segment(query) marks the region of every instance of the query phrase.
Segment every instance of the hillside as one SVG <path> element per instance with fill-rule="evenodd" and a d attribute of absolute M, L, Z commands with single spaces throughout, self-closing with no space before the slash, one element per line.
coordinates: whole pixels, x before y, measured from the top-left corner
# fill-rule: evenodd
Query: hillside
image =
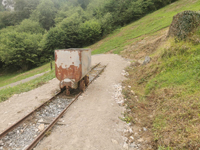
<path fill-rule="evenodd" d="M 146 37 L 144 36 L 152 36 L 159 33 L 158 32 L 156 32 L 160 30 L 169 27 L 172 21 L 174 15 L 185 10 L 190 10 L 199 11 L 198 5 L 199 6 L 200 5 L 200 1 L 190 0 L 189 1 L 183 0 L 179 0 L 181 1 L 177 2 L 170 4 L 170 5 L 163 8 L 148 15 L 147 15 L 141 19 L 130 24 L 125 27 L 120 28 L 114 31 L 114 33 L 105 38 L 99 42 L 91 46 L 90 47 L 94 50 L 92 54 L 104 53 L 110 51 L 111 51 L 118 54 L 128 46 L 132 46 L 134 42 L 140 41 Z"/>
<path fill-rule="evenodd" d="M 195 0 L 185 1 L 187 0 L 181 0 L 144 17 L 143 18 L 116 31 L 115 32 L 99 42 L 90 47 L 94 50 L 92 54 L 105 53 L 117 53 L 132 61 L 132 65 L 126 69 L 129 73 L 128 80 L 123 83 L 125 88 L 123 92 L 127 101 L 125 102 L 127 105 L 127 113 L 125 113 L 125 120 L 132 123 L 134 128 L 139 128 L 141 131 L 143 127 L 150 130 L 147 132 L 139 132 L 139 134 L 147 143 L 151 143 L 154 147 L 153 149 L 198 149 L 200 146 L 199 132 L 200 130 L 199 125 L 200 121 L 199 114 L 199 66 L 199 48 L 200 30 L 197 30 L 184 41 L 180 41 L 178 42 L 172 38 L 167 38 L 168 28 L 171 23 L 173 18 L 176 14 L 185 10 L 190 10 L 199 11 L 200 2 Z M 149 64 L 145 65 L 142 65 L 146 56 L 150 56 L 151 60 Z M 131 135 L 137 139 L 137 136 Z"/>
<path fill-rule="evenodd" d="M 200 124 L 199 81 L 199 70 L 200 56 L 199 49 L 200 29 L 197 30 L 184 41 L 176 41 L 176 39 L 167 37 L 169 27 L 175 15 L 186 10 L 199 11 L 200 5 L 200 1 L 196 0 L 179 0 L 154 12 L 149 13 L 140 19 L 138 17 L 133 23 L 127 22 L 128 25 L 121 27 L 116 26 L 115 30 L 107 32 L 112 34 L 101 35 L 102 40 L 90 46 L 86 45 L 80 45 L 93 49 L 92 54 L 111 53 L 118 54 L 131 61 L 131 65 L 126 70 L 129 74 L 123 84 L 124 87 L 123 92 L 125 99 L 126 97 L 125 105 L 127 109 L 124 120 L 132 125 L 132 128 L 137 129 L 138 135 L 132 134 L 127 135 L 128 138 L 133 137 L 137 140 L 142 139 L 148 145 L 152 145 L 152 149 L 166 150 L 173 149 L 198 149 L 200 146 L 200 138 L 199 133 L 200 129 L 199 122 Z M 39 41 L 37 41 L 38 37 L 41 39 L 44 37 L 52 43 L 58 35 L 53 36 L 53 33 L 62 33 L 59 29 L 69 22 L 65 20 L 65 22 L 60 23 L 57 28 L 53 28 L 47 33 L 43 35 L 44 30 L 38 31 L 37 36 L 23 34 L 23 37 L 29 37 L 36 42 L 30 44 L 40 49 L 44 41 L 38 45 Z M 26 91 L 39 85 L 42 80 L 48 81 L 54 77 L 53 71 L 43 77 L 39 82 L 29 88 L 29 84 L 23 85 L 22 91 Z M 143 65 L 146 56 L 150 56 L 150 63 Z M 9 94 L 9 96 L 15 93 L 14 87 Z M 99 29 L 95 21 L 91 23 Z M 60 14 L 61 20 L 64 14 L 62 11 Z M 0 94 L 2 98 L 6 90 Z M 95 35 L 100 30 L 95 30 Z M 41 25 L 35 24 L 36 28 Z M 86 34 L 89 30 L 84 30 Z M 139 140 L 137 144 L 141 142 Z M 59 17 L 57 21 L 59 22 Z"/>
<path fill-rule="evenodd" d="M 39 73 L 44 69 L 48 69 L 48 64 L 43 67 L 42 65 L 54 59 L 54 50 L 59 49 L 73 47 L 85 47 L 94 43 L 100 39 L 107 37 L 109 37 L 109 33 L 115 32 L 123 26 L 140 18 L 154 11 L 171 3 L 176 0 L 147 0 L 139 0 L 135 1 L 123 0 L 72 0 L 16 0 L 7 2 L 14 2 L 14 10 L 11 11 L 0 4 L 0 82 L 0 86 L 3 86 L 12 83 Z M 18 93 L 26 91 L 45 83 L 40 80 L 36 80 L 34 83 L 30 83 L 5 90 L 0 92 L 0 101 L 3 101 L 15 93 Z M 44 77 L 45 81 L 54 77 L 53 71 Z M 42 68 L 31 71 L 27 71 L 33 68 L 36 68 L 40 65 Z M 110 43 L 116 45 L 118 43 Z M 4 0 L 0 0 L 1 3 Z"/>
<path fill-rule="evenodd" d="M 79 48 L 88 46 L 103 38 L 116 29 L 124 26 L 129 23 L 137 20 L 148 14 L 177 0 L 137 0 L 133 1 L 127 0 L 8 0 L 2 5 L 2 0 L 0 2 L 0 66 L 1 70 L 12 71 L 26 71 L 39 66 L 53 58 L 54 58 L 54 50 L 74 47 Z M 12 4 L 15 10 L 9 9 Z"/>

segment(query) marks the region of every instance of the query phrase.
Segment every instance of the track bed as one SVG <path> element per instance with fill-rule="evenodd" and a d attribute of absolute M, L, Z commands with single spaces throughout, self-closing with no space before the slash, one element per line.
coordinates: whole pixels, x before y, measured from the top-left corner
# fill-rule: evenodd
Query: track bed
<path fill-rule="evenodd" d="M 75 90 L 74 89 L 71 96 L 67 96 L 66 97 L 65 92 L 61 92 L 39 107 L 23 118 L 15 124 L 6 130 L 1 134 L 0 135 L 0 149 L 7 150 L 13 149 L 17 150 L 26 149 L 31 149 L 43 138 L 54 125 L 58 122 L 60 117 L 62 117 L 65 112 L 70 106 L 73 102 L 77 100 L 78 98 L 82 93 L 82 92 Z M 89 73 L 89 78 L 90 82 L 89 84 L 98 77 L 101 72 L 103 71 L 106 66 L 103 66 L 99 64 L 97 64 L 97 65 L 93 67 L 91 71 Z M 62 121 L 61 123 L 58 124 L 62 124 Z"/>

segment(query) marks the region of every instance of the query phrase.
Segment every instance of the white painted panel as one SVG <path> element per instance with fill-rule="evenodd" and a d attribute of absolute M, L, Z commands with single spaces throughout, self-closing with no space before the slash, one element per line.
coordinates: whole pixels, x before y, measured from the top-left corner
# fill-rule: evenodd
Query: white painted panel
<path fill-rule="evenodd" d="M 87 49 L 87 50 L 82 51 L 81 57 L 82 69 L 82 77 L 83 77 L 90 71 L 91 63 L 91 50 Z"/>
<path fill-rule="evenodd" d="M 69 65 L 73 65 L 79 67 L 79 66 L 81 62 L 80 63 L 79 52 L 77 51 L 70 51 L 62 50 L 58 50 L 56 54 L 57 54 L 57 59 L 56 64 L 59 69 L 60 65 L 63 69 L 67 69 L 71 66 Z"/>

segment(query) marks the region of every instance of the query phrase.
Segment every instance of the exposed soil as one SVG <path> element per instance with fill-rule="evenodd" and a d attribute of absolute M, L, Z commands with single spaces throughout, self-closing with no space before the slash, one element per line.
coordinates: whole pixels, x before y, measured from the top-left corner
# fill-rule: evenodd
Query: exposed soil
<path fill-rule="evenodd" d="M 91 84 L 87 90 L 79 99 L 76 103 L 72 105 L 62 119 L 63 124 L 55 127 L 49 136 L 45 138 L 35 149 L 39 149 L 43 150 L 48 149 L 56 150 L 71 149 L 75 150 L 76 149 L 101 149 L 99 150 L 106 149 L 112 150 L 123 149 L 127 149 L 127 145 L 124 144 L 124 140 L 123 133 L 125 129 L 128 130 L 129 128 L 127 124 L 119 119 L 120 116 L 123 117 L 124 107 L 120 107 L 118 103 L 116 103 L 116 97 L 114 96 L 116 91 L 116 85 L 120 84 L 124 78 L 123 73 L 123 69 L 130 63 L 117 55 L 111 54 L 107 55 L 104 54 L 92 56 L 92 63 L 93 65 L 99 62 L 103 64 L 108 64 L 108 66 L 102 74 L 96 81 Z M 46 84 L 38 88 L 28 92 L 17 95 L 15 95 L 8 100 L 4 102 L 0 103 L 0 133 L 4 130 L 9 126 L 17 121 L 42 103 L 49 99 L 53 95 L 58 91 L 58 83 L 59 83 L 57 79 L 53 79 Z"/>
<path fill-rule="evenodd" d="M 166 28 L 159 31 L 154 35 L 145 36 L 144 38 L 129 45 L 125 47 L 125 48 L 121 53 L 122 56 L 126 58 L 131 59 L 135 61 L 139 61 L 144 59 L 146 55 L 147 56 L 152 55 L 156 50 L 158 48 L 165 42 L 168 31 L 168 28 Z"/>

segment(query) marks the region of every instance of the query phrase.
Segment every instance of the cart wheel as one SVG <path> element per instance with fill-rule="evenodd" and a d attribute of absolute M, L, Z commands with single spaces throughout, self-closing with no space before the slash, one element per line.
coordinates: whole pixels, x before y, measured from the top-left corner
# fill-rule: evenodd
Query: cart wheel
<path fill-rule="evenodd" d="M 79 88 L 83 93 L 85 90 L 85 80 L 81 80 L 80 83 Z"/>
<path fill-rule="evenodd" d="M 88 86 L 89 82 L 89 76 L 86 75 L 84 78 L 85 84 L 85 86 Z"/>
<path fill-rule="evenodd" d="M 66 95 L 70 96 L 68 95 L 70 95 L 70 91 L 69 88 L 66 88 Z"/>

